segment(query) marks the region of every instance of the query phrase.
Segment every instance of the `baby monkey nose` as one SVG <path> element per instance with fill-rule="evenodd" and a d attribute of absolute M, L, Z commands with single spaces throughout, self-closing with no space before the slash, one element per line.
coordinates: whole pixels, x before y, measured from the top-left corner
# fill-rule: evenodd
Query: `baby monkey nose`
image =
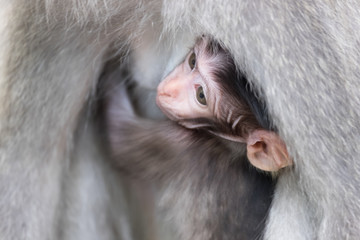
<path fill-rule="evenodd" d="M 177 98 L 181 89 L 181 81 L 180 81 L 175 78 L 169 80 L 161 82 L 161 83 L 158 87 L 158 94 L 161 96 L 165 96 L 173 98 Z"/>

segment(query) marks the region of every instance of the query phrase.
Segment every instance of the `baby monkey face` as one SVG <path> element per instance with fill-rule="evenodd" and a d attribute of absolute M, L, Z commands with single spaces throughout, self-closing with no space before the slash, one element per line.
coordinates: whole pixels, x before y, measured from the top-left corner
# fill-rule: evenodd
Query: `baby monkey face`
<path fill-rule="evenodd" d="M 202 45 L 197 44 L 191 52 L 186 56 L 185 60 L 172 71 L 159 85 L 157 91 L 157 104 L 167 117 L 175 121 L 182 121 L 187 119 L 208 118 L 212 118 L 215 116 L 216 106 L 220 98 L 220 92 L 216 82 L 214 81 L 210 71 L 212 62 L 208 61 Z"/>

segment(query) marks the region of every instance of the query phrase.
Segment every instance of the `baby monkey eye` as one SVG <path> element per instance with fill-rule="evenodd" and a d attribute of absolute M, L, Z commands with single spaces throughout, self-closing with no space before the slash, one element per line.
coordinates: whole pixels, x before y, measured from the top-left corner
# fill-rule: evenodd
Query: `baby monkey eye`
<path fill-rule="evenodd" d="M 203 87 L 201 86 L 199 86 L 196 91 L 196 97 L 198 102 L 203 105 L 207 105 L 206 99 L 205 96 L 203 89 Z"/>
<path fill-rule="evenodd" d="M 196 56 L 194 52 L 190 55 L 188 62 L 191 69 L 192 70 L 193 70 L 196 64 Z"/>

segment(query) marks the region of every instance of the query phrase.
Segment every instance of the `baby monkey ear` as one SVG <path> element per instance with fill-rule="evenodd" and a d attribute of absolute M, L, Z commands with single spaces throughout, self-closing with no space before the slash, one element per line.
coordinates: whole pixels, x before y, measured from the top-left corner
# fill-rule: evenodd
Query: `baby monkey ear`
<path fill-rule="evenodd" d="M 264 130 L 254 130 L 247 139 L 247 156 L 252 165 L 262 170 L 275 172 L 284 167 L 292 165 L 293 163 L 292 159 L 290 158 L 285 144 L 279 136 L 275 133 L 270 131 Z"/>

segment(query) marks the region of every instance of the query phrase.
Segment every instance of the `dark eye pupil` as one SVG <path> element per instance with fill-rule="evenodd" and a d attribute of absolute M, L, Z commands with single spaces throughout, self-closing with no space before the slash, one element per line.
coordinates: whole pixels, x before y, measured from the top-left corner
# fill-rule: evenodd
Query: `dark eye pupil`
<path fill-rule="evenodd" d="M 196 62 L 196 56 L 194 52 L 190 55 L 188 62 L 189 66 L 190 66 L 191 70 L 194 69 Z"/>
<path fill-rule="evenodd" d="M 198 102 L 203 105 L 207 105 L 206 98 L 202 87 L 200 85 L 197 89 L 196 96 Z"/>

